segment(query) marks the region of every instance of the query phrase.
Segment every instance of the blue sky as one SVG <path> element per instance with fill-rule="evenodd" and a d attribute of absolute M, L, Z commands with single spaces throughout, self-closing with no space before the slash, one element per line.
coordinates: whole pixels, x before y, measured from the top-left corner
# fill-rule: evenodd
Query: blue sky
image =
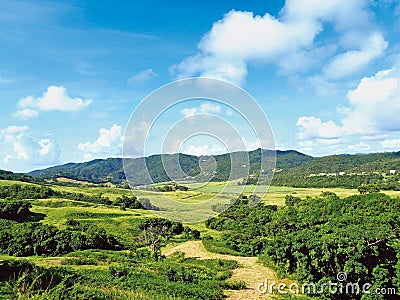
<path fill-rule="evenodd" d="M 386 151 L 398 151 L 400 147 L 400 43 L 400 8 L 398 1 L 348 0 L 319 1 L 313 0 L 261 1 L 257 0 L 241 1 L 232 0 L 210 1 L 128 1 L 118 4 L 114 1 L 36 1 L 0 0 L 0 93 L 2 108 L 0 112 L 0 169 L 22 172 L 62 163 L 121 155 L 121 147 L 125 129 L 131 113 L 144 97 L 153 90 L 176 79 L 199 76 L 213 77 L 230 81 L 247 90 L 259 103 L 268 117 L 279 149 L 295 149 L 314 156 L 338 153 L 352 153 Z M 218 115 L 227 111 L 215 104 L 196 100 L 185 107 L 177 106 L 170 112 L 172 125 L 190 109 L 195 112 L 205 111 Z M 208 139 L 198 140 L 180 149 L 193 154 L 219 153 L 223 151 L 219 144 Z M 250 149 L 258 144 L 248 138 L 247 144 Z M 164 126 L 168 126 L 168 118 L 164 118 Z"/>

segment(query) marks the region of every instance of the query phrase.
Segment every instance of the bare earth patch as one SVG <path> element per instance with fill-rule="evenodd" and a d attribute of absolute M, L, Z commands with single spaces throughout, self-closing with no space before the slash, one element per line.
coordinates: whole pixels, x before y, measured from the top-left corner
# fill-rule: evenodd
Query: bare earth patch
<path fill-rule="evenodd" d="M 236 300 L 267 299 L 271 298 L 266 294 L 261 296 L 257 291 L 258 284 L 266 279 L 277 282 L 279 281 L 273 271 L 259 263 L 257 257 L 246 257 L 212 253 L 207 251 L 204 247 L 201 241 L 188 241 L 168 249 L 163 254 L 167 256 L 177 251 L 183 252 L 186 257 L 194 257 L 200 259 L 219 259 L 234 260 L 239 263 L 239 267 L 233 270 L 233 274 L 231 278 L 232 281 L 245 281 L 247 288 L 243 290 L 231 291 L 227 291 L 227 299 Z"/>

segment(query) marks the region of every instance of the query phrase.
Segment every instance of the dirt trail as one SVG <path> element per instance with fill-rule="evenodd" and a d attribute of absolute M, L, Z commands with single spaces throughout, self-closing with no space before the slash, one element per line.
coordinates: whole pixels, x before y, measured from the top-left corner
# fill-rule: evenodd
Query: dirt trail
<path fill-rule="evenodd" d="M 235 260 L 239 263 L 239 267 L 233 270 L 233 274 L 230 280 L 237 281 L 245 281 L 247 285 L 247 289 L 235 291 L 227 291 L 228 299 L 235 300 L 270 299 L 267 294 L 261 296 L 257 291 L 257 287 L 259 283 L 264 281 L 265 278 L 276 281 L 276 274 L 270 269 L 261 265 L 261 264 L 257 262 L 257 257 L 246 257 L 212 253 L 207 251 L 204 247 L 201 241 L 188 241 L 171 248 L 164 251 L 164 255 L 168 256 L 177 251 L 185 253 L 185 257 L 195 257 L 201 259 L 220 259 Z"/>

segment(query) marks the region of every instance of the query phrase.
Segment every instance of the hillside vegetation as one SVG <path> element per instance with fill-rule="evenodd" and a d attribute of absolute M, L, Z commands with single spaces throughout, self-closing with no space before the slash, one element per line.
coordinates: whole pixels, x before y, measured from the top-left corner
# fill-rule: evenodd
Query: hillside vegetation
<path fill-rule="evenodd" d="M 249 152 L 238 152 L 219 155 L 198 157 L 184 154 L 162 155 L 153 155 L 145 158 L 127 159 L 125 166 L 129 170 L 127 179 L 123 168 L 122 159 L 118 158 L 100 159 L 78 164 L 72 163 L 41 170 L 34 171 L 29 174 L 38 180 L 61 177 L 65 177 L 75 180 L 82 180 L 94 183 L 102 183 L 111 182 L 118 185 L 124 184 L 127 180 L 134 185 L 164 182 L 172 180 L 179 181 L 183 180 L 201 182 L 208 181 L 221 182 L 231 179 L 240 179 L 242 184 L 256 184 L 259 178 L 262 162 L 267 169 L 263 169 L 261 183 L 270 181 L 273 175 L 273 185 L 281 186 L 327 188 L 339 187 L 350 188 L 357 188 L 362 185 L 375 184 L 381 189 L 400 189 L 399 179 L 400 167 L 400 152 L 380 153 L 348 155 L 333 155 L 316 158 L 294 151 L 273 151 L 257 149 Z M 32 181 L 32 177 L 26 176 L 25 180 Z M 176 167 L 176 161 L 180 163 L 181 169 Z M 395 171 L 393 175 L 390 170 Z M 276 166 L 274 160 L 276 156 Z"/>
<path fill-rule="evenodd" d="M 86 180 L 95 183 L 111 182 L 119 185 L 127 179 L 134 185 L 162 182 L 166 181 L 188 179 L 200 181 L 206 180 L 212 176 L 212 181 L 224 181 L 229 180 L 232 168 L 232 174 L 231 179 L 238 179 L 248 175 L 247 168 L 241 167 L 247 163 L 247 157 L 249 157 L 249 173 L 252 174 L 260 170 L 261 160 L 272 170 L 275 166 L 274 156 L 276 155 L 276 168 L 289 169 L 300 165 L 312 159 L 311 157 L 296 151 L 271 151 L 258 149 L 250 152 L 237 152 L 229 154 L 215 155 L 212 160 L 209 156 L 200 157 L 182 154 L 165 155 L 154 155 L 144 158 L 126 159 L 125 164 L 126 169 L 132 170 L 129 174 L 131 178 L 125 178 L 125 173 L 123 167 L 123 163 L 121 158 L 111 158 L 103 160 L 95 160 L 84 163 L 71 163 L 42 170 L 31 171 L 29 175 L 39 178 L 45 178 L 66 177 L 78 180 Z M 182 171 L 175 166 L 178 161 Z M 216 162 L 216 169 L 213 174 L 214 166 L 214 158 Z M 231 166 L 231 159 L 236 163 Z M 168 175 L 165 169 L 167 167 Z"/>
<path fill-rule="evenodd" d="M 399 287 L 400 277 L 399 253 L 400 203 L 399 192 L 385 191 L 388 195 L 366 191 L 361 196 L 356 189 L 332 189 L 337 195 L 326 190 L 288 187 L 271 187 L 267 193 L 268 185 L 243 186 L 233 182 L 190 183 L 186 185 L 160 184 L 160 191 L 150 187 L 138 187 L 133 193 L 128 189 L 90 185 L 57 185 L 45 181 L 38 184 L 0 179 L 0 295 L 10 299 L 222 299 L 247 299 L 260 296 L 256 286 L 265 274 L 272 280 L 287 283 L 313 282 L 318 290 L 328 280 L 334 281 L 338 272 L 345 272 L 349 280 L 358 284 L 371 283 L 374 288 L 384 288 L 391 292 Z M 142 209 L 145 203 L 158 207 L 157 199 L 165 195 L 182 203 L 200 203 L 215 196 L 222 197 L 232 204 L 224 213 L 199 223 L 185 224 L 156 217 L 152 211 Z M 307 294 L 313 299 L 397 299 L 395 294 L 385 295 L 351 295 Z M 199 259 L 187 245 L 194 245 L 203 251 Z M 303 295 L 291 295 L 291 298 L 309 299 Z M 275 290 L 277 299 L 286 299 Z M 174 251 L 180 249 L 189 256 Z M 221 207 L 210 207 L 217 210 Z"/>

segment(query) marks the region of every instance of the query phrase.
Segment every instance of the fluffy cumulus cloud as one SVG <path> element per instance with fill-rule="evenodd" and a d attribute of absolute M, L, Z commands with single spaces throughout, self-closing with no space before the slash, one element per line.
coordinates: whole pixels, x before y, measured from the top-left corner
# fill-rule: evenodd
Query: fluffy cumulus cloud
<path fill-rule="evenodd" d="M 101 128 L 99 131 L 99 137 L 93 142 L 88 141 L 83 143 L 79 143 L 77 147 L 84 155 L 84 159 L 87 160 L 95 158 L 104 158 L 112 156 L 121 156 L 121 150 L 123 137 L 122 132 L 122 127 L 114 124 L 109 128 L 111 129 Z"/>
<path fill-rule="evenodd" d="M 328 139 L 332 139 L 337 138 L 341 136 L 344 131 L 332 121 L 322 122 L 319 118 L 303 116 L 298 119 L 297 125 L 300 129 L 299 138 L 303 140 L 306 139 L 313 139 L 317 138 Z"/>
<path fill-rule="evenodd" d="M 152 79 L 153 78 L 158 76 L 158 74 L 151 68 L 144 70 L 133 76 L 129 79 L 128 80 L 128 84 L 141 84 Z"/>
<path fill-rule="evenodd" d="M 342 137 L 358 136 L 362 140 L 367 141 L 382 140 L 383 137 L 400 132 L 400 121 L 399 117 L 400 113 L 400 73 L 397 66 L 394 68 L 377 72 L 374 76 L 362 78 L 356 88 L 347 92 L 347 106 L 339 108 L 340 118 L 340 122 L 336 123 L 330 120 L 324 121 L 316 117 L 311 116 L 303 116 L 298 119 L 297 125 L 299 129 L 298 138 L 303 141 L 321 139 L 334 139 Z M 385 148 L 396 148 L 399 144 L 399 139 L 386 139 L 380 142 L 381 146 Z M 352 150 L 356 149 L 368 149 L 367 144 L 359 143 L 348 148 Z"/>
<path fill-rule="evenodd" d="M 49 86 L 46 91 L 42 95 L 41 97 L 28 96 L 21 99 L 18 103 L 19 110 L 13 114 L 18 118 L 27 119 L 32 118 L 38 116 L 40 111 L 57 111 L 72 112 L 80 110 L 85 108 L 91 104 L 93 100 L 84 100 L 81 98 L 72 98 L 68 95 L 65 87 L 61 86 Z"/>
<path fill-rule="evenodd" d="M 358 50 L 352 50 L 336 56 L 325 69 L 325 74 L 327 78 L 337 79 L 343 77 L 350 75 L 356 72 L 361 68 L 365 66 L 372 60 L 380 56 L 385 49 L 387 48 L 388 44 L 384 39 L 381 33 L 373 33 L 365 39 L 367 40 L 361 42 Z"/>
<path fill-rule="evenodd" d="M 197 54 L 186 59 L 171 68 L 180 77 L 198 75 L 215 77 L 230 80 L 237 83 L 243 83 L 247 74 L 247 67 L 249 63 L 269 63 L 276 64 L 282 73 L 306 72 L 315 67 L 319 67 L 318 59 L 328 62 L 324 71 L 325 76 L 335 79 L 353 74 L 366 65 L 372 60 L 380 56 L 387 46 L 382 34 L 371 22 L 366 0 L 333 0 L 329 1 L 309 0 L 287 0 L 279 16 L 275 17 L 267 13 L 263 16 L 255 15 L 251 12 L 233 11 L 228 13 L 220 20 L 214 23 L 210 31 L 205 34 L 198 45 L 199 50 Z M 326 24 L 331 24 L 336 34 L 334 41 L 330 40 L 319 39 Z"/>
<path fill-rule="evenodd" d="M 13 170 L 22 171 L 27 171 L 35 167 L 47 166 L 57 163 L 60 155 L 60 150 L 57 143 L 49 134 L 38 138 L 32 135 L 29 131 L 28 126 L 16 126 L 12 125 L 4 129 L 0 129 L 0 142 L 2 146 L 0 150 L 0 168 L 8 169 L 12 166 Z"/>
<path fill-rule="evenodd" d="M 387 139 L 385 140 L 380 142 L 381 146 L 386 149 L 396 149 L 396 150 L 400 149 L 400 139 Z"/>
<path fill-rule="evenodd" d="M 199 107 L 185 108 L 181 110 L 181 114 L 186 117 L 190 117 L 195 115 L 198 114 L 220 114 L 222 110 L 220 105 L 214 104 L 210 102 L 201 103 Z"/>

